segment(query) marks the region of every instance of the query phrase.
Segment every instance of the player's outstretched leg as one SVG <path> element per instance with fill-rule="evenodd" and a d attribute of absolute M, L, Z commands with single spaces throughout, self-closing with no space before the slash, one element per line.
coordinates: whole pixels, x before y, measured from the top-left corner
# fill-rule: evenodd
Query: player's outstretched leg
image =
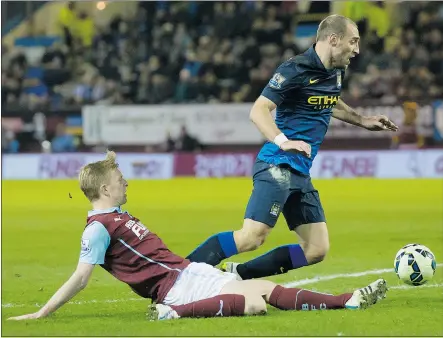
<path fill-rule="evenodd" d="M 266 313 L 266 304 L 263 298 L 257 295 L 250 295 L 246 296 L 238 294 L 223 294 L 214 297 L 182 305 L 171 305 L 155 304 L 149 306 L 147 316 L 148 320 L 163 320 L 183 318 L 196 318 L 219 317 L 224 317 L 250 315 L 258 315 Z"/>
<path fill-rule="evenodd" d="M 372 283 L 351 293 L 346 293 L 338 295 L 334 295 L 297 288 L 287 288 L 265 280 L 232 281 L 223 288 L 222 293 L 231 293 L 248 294 L 255 293 L 261 295 L 272 306 L 282 310 L 320 310 L 343 309 L 364 309 L 375 304 L 382 299 L 386 297 L 387 288 L 386 281 L 382 279 L 378 279 Z"/>
<path fill-rule="evenodd" d="M 169 305 L 158 304 L 149 306 L 147 316 L 149 320 L 163 320 L 183 318 L 221 317 L 266 314 L 266 303 L 281 310 L 302 310 L 306 311 L 317 310 L 350 309 L 364 309 L 375 304 L 386 297 L 387 285 L 385 279 L 378 279 L 372 283 L 351 293 L 336 295 L 326 294 L 298 288 L 287 288 L 265 280 L 232 281 L 224 286 L 220 295 L 210 298 L 182 305 Z"/>
<path fill-rule="evenodd" d="M 285 288 L 281 286 L 276 286 L 267 300 L 270 305 L 283 310 L 308 310 L 347 309 L 364 309 L 375 304 L 386 296 L 387 289 L 385 280 L 380 279 L 365 287 L 358 289 L 352 293 L 345 293 L 337 296 L 295 288 Z"/>

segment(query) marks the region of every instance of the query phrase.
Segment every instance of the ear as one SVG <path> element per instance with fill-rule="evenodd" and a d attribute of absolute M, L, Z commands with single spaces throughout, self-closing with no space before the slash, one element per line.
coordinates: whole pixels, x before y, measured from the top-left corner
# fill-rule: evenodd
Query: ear
<path fill-rule="evenodd" d="M 339 38 L 337 34 L 334 33 L 329 36 L 329 43 L 334 47 L 336 47 L 337 46 L 339 42 Z"/>
<path fill-rule="evenodd" d="M 106 196 L 109 196 L 109 192 L 108 188 L 106 184 L 102 184 L 100 187 L 100 193 Z"/>

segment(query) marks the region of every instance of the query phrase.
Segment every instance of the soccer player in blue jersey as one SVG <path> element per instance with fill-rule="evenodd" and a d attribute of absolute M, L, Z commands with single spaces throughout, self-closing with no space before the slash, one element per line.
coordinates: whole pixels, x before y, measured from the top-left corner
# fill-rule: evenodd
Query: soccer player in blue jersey
<path fill-rule="evenodd" d="M 329 250 L 329 239 L 326 220 L 318 192 L 313 186 L 309 173 L 313 161 L 326 134 L 331 116 L 359 127 L 374 131 L 395 131 L 399 128 L 385 116 L 381 115 L 367 117 L 360 115 L 340 99 L 342 80 L 351 58 L 359 53 L 359 34 L 356 24 L 348 18 L 338 15 L 331 15 L 324 19 L 319 25 L 315 44 L 304 53 L 296 56 L 281 64 L 253 106 L 250 115 L 251 120 L 268 140 L 259 153 L 253 169 L 253 178 L 254 188 L 246 210 L 242 229 L 234 232 L 223 232 L 209 238 L 188 256 L 191 261 L 204 262 L 215 266 L 225 259 L 238 253 L 254 250 L 262 245 L 276 223 L 281 211 L 285 217 L 288 227 L 298 235 L 299 243 L 277 247 L 265 254 L 245 263 L 224 263 L 222 269 L 235 273 L 242 279 L 250 279 L 279 274 L 322 261 Z M 276 108 L 276 116 L 275 121 L 270 113 Z"/>

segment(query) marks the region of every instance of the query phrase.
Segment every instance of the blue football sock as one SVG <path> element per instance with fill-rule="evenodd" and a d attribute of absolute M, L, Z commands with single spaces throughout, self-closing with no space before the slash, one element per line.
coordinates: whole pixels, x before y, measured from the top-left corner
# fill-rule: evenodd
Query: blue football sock
<path fill-rule="evenodd" d="M 201 262 L 209 264 L 213 266 L 217 265 L 224 259 L 232 256 L 238 253 L 236 245 L 234 239 L 232 230 L 231 232 L 223 232 L 215 235 L 209 238 L 192 252 L 192 253 L 185 258 L 189 259 L 192 262 Z"/>
<path fill-rule="evenodd" d="M 244 279 L 249 279 L 258 278 L 286 273 L 287 271 L 300 268 L 308 265 L 305 255 L 300 245 L 288 245 L 284 246 L 278 247 L 252 260 L 237 266 L 237 273 Z"/>

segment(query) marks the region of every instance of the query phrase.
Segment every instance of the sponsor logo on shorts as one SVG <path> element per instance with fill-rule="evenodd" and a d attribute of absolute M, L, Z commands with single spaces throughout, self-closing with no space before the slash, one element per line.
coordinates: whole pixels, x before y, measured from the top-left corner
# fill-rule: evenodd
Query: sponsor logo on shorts
<path fill-rule="evenodd" d="M 214 315 L 216 316 L 223 316 L 223 304 L 224 304 L 223 300 L 220 300 L 220 307 L 219 311 Z"/>
<path fill-rule="evenodd" d="M 280 205 L 278 203 L 274 203 L 271 208 L 270 210 L 270 214 L 276 217 L 279 215 L 280 209 Z"/>

